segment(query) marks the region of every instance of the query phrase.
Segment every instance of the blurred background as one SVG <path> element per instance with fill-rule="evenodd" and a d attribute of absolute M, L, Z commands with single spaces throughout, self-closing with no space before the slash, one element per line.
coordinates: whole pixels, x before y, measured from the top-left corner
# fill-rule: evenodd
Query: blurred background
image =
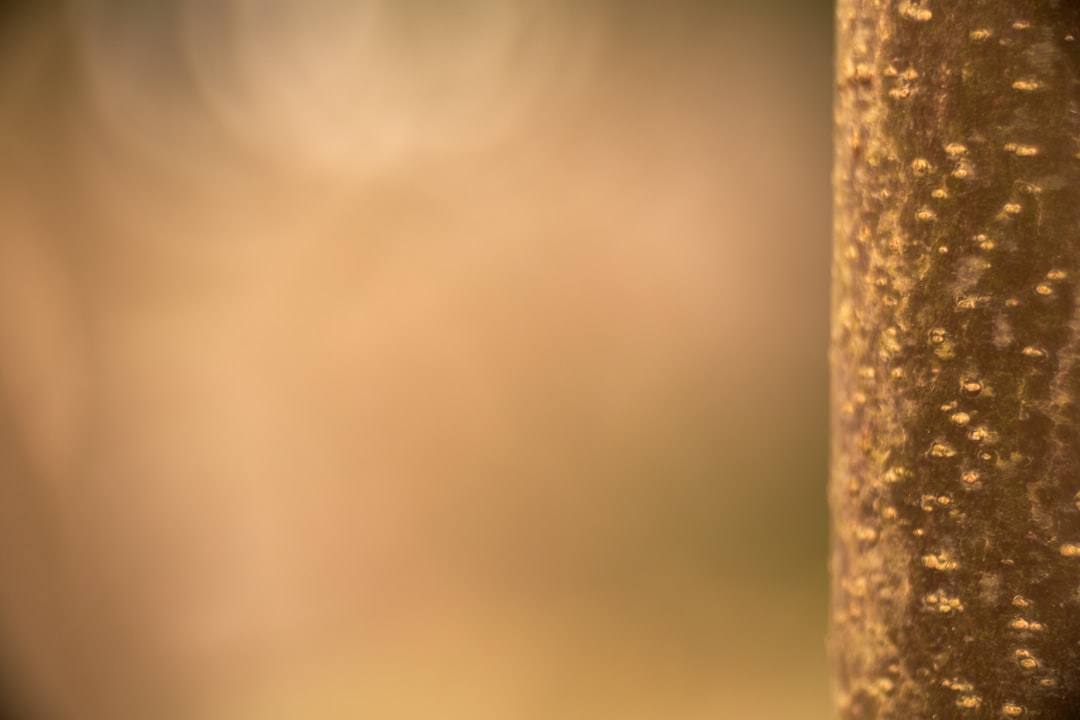
<path fill-rule="evenodd" d="M 370 718 L 467 719 L 826 718 L 826 463 L 832 16 L 831 2 L 522 0 L 210 0 L 8 2 L 0 4 L 0 670 L 8 717 L 29 720 Z"/>

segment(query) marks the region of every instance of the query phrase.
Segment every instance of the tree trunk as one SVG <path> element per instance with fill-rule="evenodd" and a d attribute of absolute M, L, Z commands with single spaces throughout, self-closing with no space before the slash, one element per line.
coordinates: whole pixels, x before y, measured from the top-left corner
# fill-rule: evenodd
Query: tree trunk
<path fill-rule="evenodd" d="M 831 479 L 833 603 L 831 641 L 840 716 L 853 719 L 982 718 L 1080 719 L 1080 285 L 1080 3 L 1057 0 L 961 0 L 915 3 L 899 0 L 840 0 L 838 14 L 833 331 L 833 467 Z"/>

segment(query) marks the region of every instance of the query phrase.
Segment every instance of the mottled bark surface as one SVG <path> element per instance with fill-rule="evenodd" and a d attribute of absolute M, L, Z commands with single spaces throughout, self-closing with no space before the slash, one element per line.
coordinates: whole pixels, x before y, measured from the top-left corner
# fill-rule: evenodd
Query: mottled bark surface
<path fill-rule="evenodd" d="M 838 14 L 836 209 L 833 336 L 833 627 L 830 635 L 842 718 L 1080 718 L 1080 312 L 1080 3 L 1048 0 L 965 0 L 913 3 L 902 0 L 840 0 Z"/>

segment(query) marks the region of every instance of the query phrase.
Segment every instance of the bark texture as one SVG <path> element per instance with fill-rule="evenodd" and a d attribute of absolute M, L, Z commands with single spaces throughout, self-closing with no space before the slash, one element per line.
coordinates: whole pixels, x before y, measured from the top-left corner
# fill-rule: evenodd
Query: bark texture
<path fill-rule="evenodd" d="M 1080 3 L 1061 0 L 961 0 L 913 3 L 906 0 L 840 0 L 838 11 L 833 332 L 833 469 L 830 493 L 833 523 L 833 612 L 831 639 L 840 717 L 909 720 L 923 718 L 1080 718 L 1080 236 Z"/>

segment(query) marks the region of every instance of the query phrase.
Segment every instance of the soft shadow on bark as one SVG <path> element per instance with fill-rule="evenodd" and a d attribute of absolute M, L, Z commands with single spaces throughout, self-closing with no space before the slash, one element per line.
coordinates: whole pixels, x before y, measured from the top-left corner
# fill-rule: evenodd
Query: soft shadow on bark
<path fill-rule="evenodd" d="M 841 0 L 838 10 L 833 331 L 833 470 L 830 494 L 833 517 L 833 614 L 830 644 L 834 659 L 837 699 L 842 718 L 1074 718 L 1080 716 L 1080 411 L 1080 292 L 1080 6 L 1074 3 L 985 0 L 922 4 L 896 0 Z"/>

